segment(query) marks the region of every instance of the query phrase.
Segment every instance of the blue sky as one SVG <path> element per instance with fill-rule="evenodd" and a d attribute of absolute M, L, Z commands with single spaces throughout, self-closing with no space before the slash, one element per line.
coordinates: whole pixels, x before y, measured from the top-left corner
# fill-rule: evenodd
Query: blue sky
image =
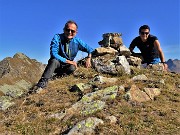
<path fill-rule="evenodd" d="M 6 57 L 12 57 L 16 52 L 21 52 L 31 58 L 36 59 L 41 62 L 47 63 L 49 56 L 49 48 L 50 42 L 54 35 L 54 34 L 63 32 L 63 28 L 66 21 L 70 19 L 74 20 L 78 23 L 79 27 L 77 36 L 94 48 L 101 47 L 97 44 L 102 38 L 102 33 L 117 32 L 122 33 L 123 44 L 128 47 L 134 37 L 138 36 L 138 30 L 141 25 L 146 24 L 150 26 L 152 34 L 157 36 L 161 44 L 166 60 L 171 59 L 180 59 L 180 0 L 151 0 L 147 1 L 143 0 L 93 0 L 26 0 L 0 0 L 0 60 Z"/>

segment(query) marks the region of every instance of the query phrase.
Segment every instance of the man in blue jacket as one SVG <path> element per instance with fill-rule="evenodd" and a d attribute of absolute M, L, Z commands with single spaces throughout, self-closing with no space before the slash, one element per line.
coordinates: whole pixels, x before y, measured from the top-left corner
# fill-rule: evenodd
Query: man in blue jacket
<path fill-rule="evenodd" d="M 75 37 L 77 33 L 78 27 L 77 23 L 71 20 L 69 20 L 65 25 L 63 31 L 65 32 L 61 34 L 55 34 L 51 42 L 50 47 L 50 56 L 51 56 L 45 69 L 40 80 L 39 81 L 36 86 L 36 92 L 38 92 L 38 88 L 44 88 L 47 86 L 48 82 L 48 80 L 52 77 L 53 73 L 61 74 L 65 74 L 64 73 L 68 75 L 72 73 L 76 70 L 77 66 L 77 64 L 74 60 L 79 50 L 85 52 L 89 53 L 88 54 L 86 62 L 86 66 L 87 68 L 91 67 L 91 54 L 93 51 L 93 49 L 80 39 L 76 37 Z"/>

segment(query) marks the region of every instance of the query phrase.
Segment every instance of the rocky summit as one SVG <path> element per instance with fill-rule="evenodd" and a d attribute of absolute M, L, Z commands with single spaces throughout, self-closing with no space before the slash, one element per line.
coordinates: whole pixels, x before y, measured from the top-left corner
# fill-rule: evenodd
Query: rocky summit
<path fill-rule="evenodd" d="M 24 54 L 20 53 L 15 54 L 13 58 L 6 58 L 0 62 L 0 133 L 4 135 L 23 135 L 46 135 L 97 135 L 125 135 L 130 134 L 144 135 L 142 134 L 178 135 L 180 128 L 180 74 L 172 72 L 164 72 L 161 64 L 154 65 L 142 66 L 140 58 L 131 56 L 129 49 L 122 42 L 121 34 L 117 33 L 105 33 L 102 40 L 99 43 L 100 47 L 94 50 L 92 60 L 92 68 L 87 69 L 83 67 L 86 58 L 81 59 L 78 63 L 78 69 L 71 75 L 62 77 L 54 76 L 49 82 L 48 86 L 39 93 L 35 93 L 27 95 L 27 91 L 38 81 L 44 71 L 45 65 L 33 59 L 31 59 Z"/>
<path fill-rule="evenodd" d="M 172 60 L 173 59 L 169 59 L 167 62 L 168 66 L 170 71 L 177 73 L 180 73 L 180 60 L 176 59 Z"/>
<path fill-rule="evenodd" d="M 33 59 L 31 59 L 22 53 L 18 53 L 14 55 L 13 58 L 9 57 L 4 59 L 0 62 L 0 94 L 0 109 L 4 110 L 6 109 L 13 104 L 12 99 L 16 98 L 27 92 L 32 86 L 32 85 L 36 83 L 41 75 L 44 69 L 44 65 L 41 63 Z"/>

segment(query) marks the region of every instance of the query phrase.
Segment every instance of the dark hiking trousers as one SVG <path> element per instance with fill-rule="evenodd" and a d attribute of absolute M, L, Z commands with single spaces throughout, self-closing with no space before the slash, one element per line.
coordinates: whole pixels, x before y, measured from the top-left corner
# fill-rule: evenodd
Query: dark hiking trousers
<path fill-rule="evenodd" d="M 48 64 L 45 69 L 43 74 L 37 85 L 37 86 L 42 88 L 46 87 L 46 86 L 48 82 L 48 78 L 49 80 L 52 76 L 54 72 L 55 73 L 59 76 L 64 75 L 64 74 L 68 75 L 72 73 L 76 70 L 76 67 L 73 65 L 60 62 L 58 60 L 54 59 L 49 59 Z"/>
<path fill-rule="evenodd" d="M 58 60 L 54 59 L 49 59 L 48 64 L 45 69 L 44 74 L 43 72 L 42 78 L 45 78 L 50 79 L 52 77 L 53 73 L 56 73 L 60 75 L 65 73 L 66 74 L 68 75 L 72 73 L 76 70 L 76 67 L 73 65 L 60 62 Z"/>

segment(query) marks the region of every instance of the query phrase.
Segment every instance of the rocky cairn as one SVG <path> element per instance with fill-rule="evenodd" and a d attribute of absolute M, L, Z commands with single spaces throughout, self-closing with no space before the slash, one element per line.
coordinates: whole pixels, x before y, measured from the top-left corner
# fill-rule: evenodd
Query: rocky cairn
<path fill-rule="evenodd" d="M 122 37 L 121 39 L 122 34 L 118 33 L 106 33 L 102 36 L 103 38 L 104 39 L 98 42 L 100 46 L 99 48 L 96 48 L 93 54 L 92 61 L 92 65 L 95 70 L 99 72 L 104 73 L 115 75 L 131 74 L 131 67 L 135 67 L 140 69 L 141 68 L 145 68 L 143 67 L 141 65 L 142 60 L 141 58 L 132 56 L 130 50 L 123 44 Z M 159 70 L 162 71 L 163 69 L 162 65 L 150 65 L 146 67 L 146 68 Z M 79 61 L 80 64 L 84 64 L 85 60 L 86 59 Z"/>
<path fill-rule="evenodd" d="M 94 54 L 95 58 L 93 58 L 92 63 L 93 63 L 93 67 L 99 72 L 113 74 L 130 74 L 130 68 L 131 64 L 133 66 L 140 67 L 141 63 L 141 59 L 140 58 L 131 56 L 131 52 L 130 51 L 123 43 L 122 38 L 121 39 L 122 34 L 118 33 L 106 33 L 102 36 L 103 38 L 104 39 L 98 42 L 101 47 L 100 48 L 96 48 Z"/>

